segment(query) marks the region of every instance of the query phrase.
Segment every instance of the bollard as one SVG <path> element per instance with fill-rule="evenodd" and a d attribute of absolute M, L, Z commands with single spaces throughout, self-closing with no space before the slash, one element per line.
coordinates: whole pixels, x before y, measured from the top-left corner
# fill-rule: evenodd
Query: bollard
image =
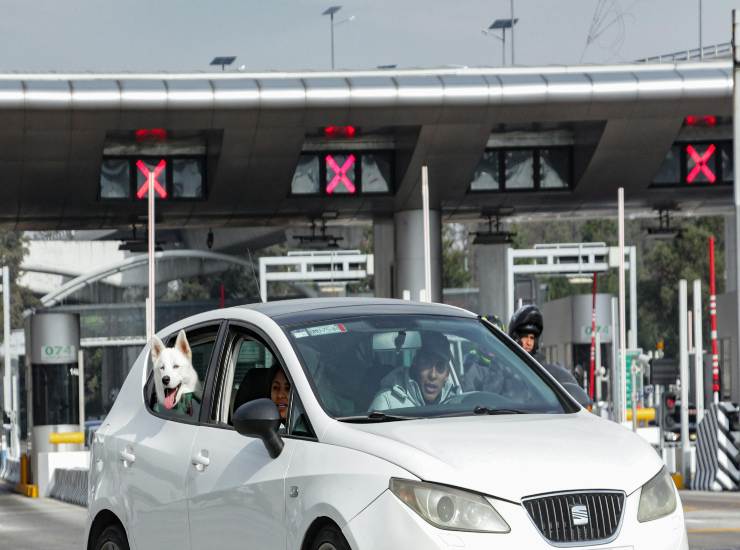
<path fill-rule="evenodd" d="M 62 444 L 84 444 L 84 433 L 79 431 L 75 432 L 64 432 L 60 433 L 56 432 L 49 433 L 49 443 L 57 445 Z"/>

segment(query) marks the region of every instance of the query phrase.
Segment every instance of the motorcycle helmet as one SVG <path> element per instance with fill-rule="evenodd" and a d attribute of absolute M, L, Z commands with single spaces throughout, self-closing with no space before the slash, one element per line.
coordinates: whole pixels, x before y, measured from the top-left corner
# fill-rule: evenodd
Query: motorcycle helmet
<path fill-rule="evenodd" d="M 542 314 L 537 306 L 530 304 L 522 306 L 513 314 L 509 324 L 509 335 L 518 342 L 523 335 L 532 334 L 535 336 L 535 347 L 533 351 L 537 350 L 539 343 L 539 338 L 543 330 L 543 319 Z"/>

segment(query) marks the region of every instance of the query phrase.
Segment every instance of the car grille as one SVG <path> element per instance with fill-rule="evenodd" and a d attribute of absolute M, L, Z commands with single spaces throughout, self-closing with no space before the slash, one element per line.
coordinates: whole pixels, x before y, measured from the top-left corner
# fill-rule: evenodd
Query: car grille
<path fill-rule="evenodd" d="M 599 492 L 578 492 L 553 494 L 523 499 L 523 504 L 534 523 L 546 539 L 553 544 L 573 545 L 581 542 L 586 544 L 598 541 L 607 542 L 616 537 L 621 521 L 624 505 L 625 493 L 603 491 Z"/>

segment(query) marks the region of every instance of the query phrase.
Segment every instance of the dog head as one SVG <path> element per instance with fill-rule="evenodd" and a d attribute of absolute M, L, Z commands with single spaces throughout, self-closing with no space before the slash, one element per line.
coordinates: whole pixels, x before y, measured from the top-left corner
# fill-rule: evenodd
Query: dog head
<path fill-rule="evenodd" d="M 174 347 L 166 348 L 158 337 L 153 336 L 151 342 L 151 355 L 154 374 L 155 388 L 159 403 L 166 409 L 172 409 L 177 405 L 184 394 L 195 392 L 199 389 L 199 382 L 197 373 L 192 365 L 192 353 L 185 332 L 181 330 L 178 334 Z"/>

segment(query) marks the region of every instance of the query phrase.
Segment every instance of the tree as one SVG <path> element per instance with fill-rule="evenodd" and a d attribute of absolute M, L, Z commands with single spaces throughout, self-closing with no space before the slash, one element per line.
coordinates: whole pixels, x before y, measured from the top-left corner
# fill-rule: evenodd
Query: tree
<path fill-rule="evenodd" d="M 468 268 L 467 251 L 469 248 L 467 227 L 459 224 L 448 224 L 443 226 L 442 237 L 442 264 L 443 268 L 442 277 L 442 284 L 443 288 L 464 288 L 470 286 L 472 280 L 472 276 Z"/>
<path fill-rule="evenodd" d="M 18 284 L 22 263 L 28 251 L 28 240 L 20 233 L 6 229 L 0 229 L 0 266 L 8 266 L 10 274 L 11 293 L 10 297 L 11 309 L 11 329 L 23 328 L 23 312 L 28 308 L 37 306 L 39 302 L 33 295 L 30 290 Z M 0 315 L 0 329 L 4 328 L 3 323 L 4 321 Z"/>

